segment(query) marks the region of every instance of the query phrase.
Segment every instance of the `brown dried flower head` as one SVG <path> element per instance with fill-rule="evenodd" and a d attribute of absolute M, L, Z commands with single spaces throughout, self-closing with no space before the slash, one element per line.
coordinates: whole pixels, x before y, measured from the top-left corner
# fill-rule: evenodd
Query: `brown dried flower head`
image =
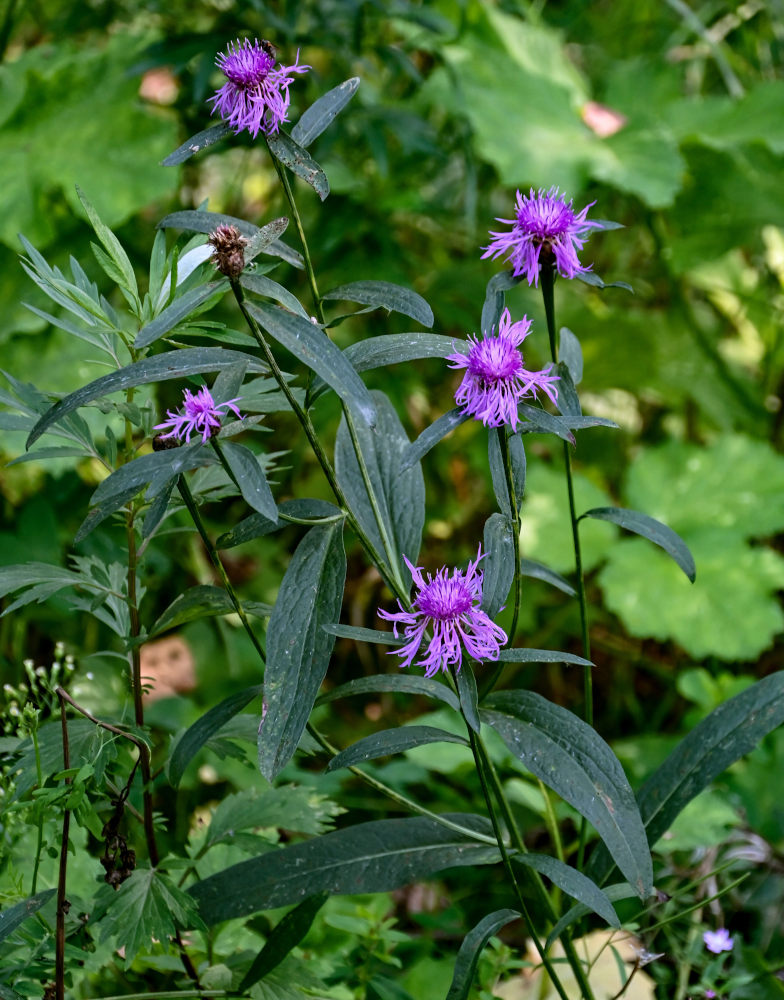
<path fill-rule="evenodd" d="M 212 260 L 217 270 L 231 279 L 237 279 L 244 269 L 245 263 L 244 251 L 249 242 L 234 225 L 220 225 L 208 236 L 208 242 L 214 249 Z"/>

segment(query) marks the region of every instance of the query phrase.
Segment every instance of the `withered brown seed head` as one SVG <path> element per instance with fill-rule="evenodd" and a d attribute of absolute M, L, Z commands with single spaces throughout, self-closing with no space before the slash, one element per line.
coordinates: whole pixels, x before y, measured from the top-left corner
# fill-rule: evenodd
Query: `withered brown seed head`
<path fill-rule="evenodd" d="M 208 236 L 208 242 L 214 249 L 212 260 L 217 270 L 230 278 L 237 278 L 243 271 L 245 264 L 244 251 L 249 242 L 234 225 L 220 225 Z"/>

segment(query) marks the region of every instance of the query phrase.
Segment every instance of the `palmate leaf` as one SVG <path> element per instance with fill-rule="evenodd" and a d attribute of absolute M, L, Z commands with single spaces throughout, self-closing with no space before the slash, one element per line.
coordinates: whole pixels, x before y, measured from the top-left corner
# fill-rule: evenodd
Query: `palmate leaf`
<path fill-rule="evenodd" d="M 272 781 L 293 755 L 306 726 L 329 662 L 335 639 L 321 627 L 336 620 L 340 614 L 346 570 L 342 521 L 322 527 L 311 528 L 296 549 L 284 576 L 267 630 L 267 659 L 264 688 L 264 711 L 258 737 L 259 766 L 265 777 Z"/>
<path fill-rule="evenodd" d="M 335 894 L 385 892 L 451 867 L 496 863 L 500 858 L 497 847 L 455 832 L 428 818 L 417 817 L 361 823 L 236 864 L 192 886 L 189 891 L 198 904 L 201 916 L 209 926 L 259 911 L 300 902 L 307 897 L 323 891 Z M 493 836 L 490 822 L 482 817 L 461 813 L 448 814 L 446 818 L 484 836 Z"/>
<path fill-rule="evenodd" d="M 205 843 L 210 846 L 220 842 L 230 842 L 235 832 L 255 828 L 274 828 L 314 835 L 325 834 L 334 824 L 334 818 L 345 811 L 333 801 L 308 786 L 283 785 L 262 791 L 254 787 L 226 796 L 215 809 L 207 834 Z"/>

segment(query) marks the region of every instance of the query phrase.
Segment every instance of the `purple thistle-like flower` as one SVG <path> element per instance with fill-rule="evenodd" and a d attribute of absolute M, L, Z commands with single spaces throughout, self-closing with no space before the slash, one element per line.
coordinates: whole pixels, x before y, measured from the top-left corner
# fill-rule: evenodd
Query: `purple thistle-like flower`
<path fill-rule="evenodd" d="M 703 935 L 703 939 L 706 949 L 715 954 L 719 954 L 725 951 L 732 951 L 734 944 L 734 940 L 730 935 L 726 928 L 721 928 L 716 931 L 705 931 Z"/>
<path fill-rule="evenodd" d="M 430 627 L 433 633 L 425 656 L 415 664 L 425 666 L 425 677 L 431 677 L 440 669 L 447 673 L 449 665 L 455 665 L 459 672 L 462 662 L 462 646 L 475 659 L 497 660 L 501 646 L 507 642 L 507 635 L 481 608 L 483 574 L 476 569 L 482 557 L 480 545 L 476 561 L 469 563 L 465 572 L 455 569 L 451 573 L 443 566 L 433 578 L 429 573 L 424 580 L 421 567 L 415 567 L 404 557 L 418 591 L 411 610 L 405 610 L 398 600 L 399 612 L 389 613 L 379 608 L 379 616 L 393 623 L 394 636 L 398 637 L 398 627 L 402 626 L 407 644 L 389 653 L 402 657 L 401 668 L 410 666 L 421 646 L 425 630 Z"/>
<path fill-rule="evenodd" d="M 266 41 L 245 39 L 228 45 L 227 52 L 218 55 L 216 63 L 228 80 L 209 100 L 213 105 L 213 114 L 218 113 L 238 133 L 247 129 L 254 139 L 260 131 L 267 135 L 277 134 L 281 123 L 288 121 L 287 114 L 290 102 L 289 87 L 295 78 L 291 74 L 306 73 L 312 67 L 298 64 L 299 51 L 293 65 L 275 67 L 276 59 L 275 47 Z"/>
<path fill-rule="evenodd" d="M 532 187 L 527 197 L 517 190 L 516 216 L 513 220 L 505 219 L 496 220 L 513 226 L 510 232 L 490 232 L 492 239 L 481 258 L 506 255 L 505 259 L 511 263 L 514 276 L 525 275 L 529 285 L 538 285 L 541 258 L 553 260 L 559 274 L 570 279 L 591 269 L 582 265 L 577 256 L 592 229 L 603 229 L 602 223 L 585 220 L 587 211 L 595 202 L 590 203 L 576 215 L 572 207 L 573 202 L 560 195 L 557 186 L 547 191 L 541 189 L 536 193 Z"/>
<path fill-rule="evenodd" d="M 167 420 L 155 426 L 156 431 L 171 428 L 168 433 L 159 436 L 162 441 L 171 438 L 184 438 L 189 443 L 191 434 L 195 431 L 201 433 L 204 444 L 221 425 L 221 419 L 225 414 L 224 408 L 231 411 L 241 420 L 241 414 L 236 404 L 241 397 L 236 398 L 216 405 L 208 388 L 204 385 L 194 394 L 189 390 L 184 390 L 184 413 L 167 410 Z"/>
<path fill-rule="evenodd" d="M 557 405 L 557 393 L 554 384 L 560 377 L 550 375 L 551 365 L 538 372 L 527 371 L 523 366 L 523 357 L 518 347 L 530 333 L 531 322 L 525 317 L 512 324 L 509 309 L 505 309 L 501 317 L 497 335 L 487 334 L 480 341 L 475 335 L 468 338 L 470 346 L 468 354 L 455 353 L 446 357 L 452 368 L 465 368 L 466 372 L 455 396 L 456 403 L 465 408 L 464 412 L 483 422 L 488 428 L 509 424 L 515 432 L 519 423 L 518 404 L 527 395 L 534 397 L 540 389 Z"/>

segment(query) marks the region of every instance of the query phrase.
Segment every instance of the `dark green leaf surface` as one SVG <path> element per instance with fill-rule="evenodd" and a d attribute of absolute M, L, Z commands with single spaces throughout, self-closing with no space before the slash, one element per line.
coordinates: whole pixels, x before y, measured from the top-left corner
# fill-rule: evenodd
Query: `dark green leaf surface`
<path fill-rule="evenodd" d="M 216 143 L 234 132 L 233 126 L 223 123 L 219 123 L 197 133 L 188 139 L 162 161 L 162 166 L 174 166 L 183 163 L 196 153 Z"/>
<path fill-rule="evenodd" d="M 546 877 L 570 896 L 600 916 L 612 927 L 619 928 L 620 922 L 609 898 L 592 880 L 577 870 L 550 856 L 537 854 L 518 854 L 512 856 L 512 862 L 533 869 Z"/>
<path fill-rule="evenodd" d="M 331 771 L 344 767 L 352 766 L 365 761 L 391 755 L 432 743 L 450 742 L 468 746 L 467 739 L 433 727 L 410 725 L 374 733 L 358 741 L 339 753 L 331 759 L 326 770 Z"/>
<path fill-rule="evenodd" d="M 219 537 L 216 544 L 220 548 L 228 548 L 281 529 L 289 522 L 286 517 L 309 520 L 316 520 L 323 518 L 334 517 L 341 513 L 340 509 L 327 501 L 303 498 L 285 501 L 278 506 L 279 519 L 274 521 L 259 514 L 253 514 L 239 522 L 233 529 Z"/>
<path fill-rule="evenodd" d="M 319 698 L 317 704 L 327 703 L 343 697 L 370 693 L 387 692 L 422 695 L 440 700 L 455 710 L 459 711 L 459 702 L 453 691 L 445 685 L 426 677 L 403 673 L 397 674 L 381 674 L 357 678 L 333 689 Z"/>
<path fill-rule="evenodd" d="M 561 362 L 555 367 L 560 379 L 556 386 L 558 402 L 557 406 L 561 414 L 568 417 L 578 417 L 582 416 L 580 401 L 569 369 L 565 362 Z"/>
<path fill-rule="evenodd" d="M 309 320 L 309 315 L 297 298 L 279 283 L 265 276 L 252 273 L 243 273 L 240 279 L 240 283 L 246 290 L 258 295 L 274 299 L 288 309 Z"/>
<path fill-rule="evenodd" d="M 259 764 L 263 775 L 271 782 L 292 757 L 306 725 L 328 666 L 335 639 L 321 628 L 339 618 L 346 572 L 346 561 L 342 538 L 343 522 L 310 529 L 299 544 L 285 573 L 267 631 L 267 661 L 264 690 L 264 715 L 259 730 Z"/>
<path fill-rule="evenodd" d="M 171 603 L 150 628 L 151 637 L 167 630 L 197 619 L 234 613 L 236 609 L 223 588 L 210 585 L 197 585 L 183 592 Z M 249 612 L 252 608 L 255 614 L 270 614 L 272 609 L 269 605 L 261 605 L 255 602 L 248 602 L 244 606 Z"/>
<path fill-rule="evenodd" d="M 333 289 L 322 295 L 322 299 L 348 301 L 381 308 L 400 313 L 416 320 L 426 327 L 431 327 L 434 320 L 431 308 L 421 296 L 409 289 L 386 281 L 367 280 L 348 283 Z"/>
<path fill-rule="evenodd" d="M 307 320 L 272 304 L 248 302 L 247 309 L 266 331 L 309 368 L 324 379 L 337 393 L 346 405 L 353 407 L 371 426 L 375 421 L 375 409 L 368 390 L 342 352 L 333 344 L 322 330 Z"/>
<path fill-rule="evenodd" d="M 393 631 L 384 631 L 339 624 L 327 624 L 322 627 L 330 634 L 339 637 L 352 639 L 376 644 L 398 646 L 404 643 L 404 639 L 395 637 Z"/>
<path fill-rule="evenodd" d="M 292 950 L 307 934 L 318 912 L 329 897 L 329 892 L 322 891 L 306 899 L 286 914 L 269 935 L 263 947 L 244 976 L 238 987 L 240 993 L 244 992 L 278 966 Z"/>
<path fill-rule="evenodd" d="M 154 319 L 137 334 L 134 345 L 137 350 L 147 347 L 171 331 L 186 319 L 213 296 L 217 297 L 229 288 L 228 278 L 219 279 L 191 289 L 179 296 Z"/>
<path fill-rule="evenodd" d="M 167 774 L 170 784 L 176 788 L 190 761 L 201 748 L 231 719 L 238 714 L 255 698 L 264 690 L 260 684 L 231 695 L 207 712 L 183 733 L 176 743 L 169 759 Z"/>
<path fill-rule="evenodd" d="M 461 668 L 456 671 L 455 677 L 461 711 L 467 724 L 475 733 L 479 733 L 481 726 L 478 709 L 478 691 L 475 676 L 470 664 L 464 663 Z"/>
<path fill-rule="evenodd" d="M 90 505 L 103 504 L 106 500 L 124 495 L 132 487 L 137 491 L 158 477 L 161 473 L 177 475 L 195 468 L 215 464 L 217 460 L 210 449 L 203 448 L 200 438 L 196 442 L 181 447 L 145 454 L 119 467 L 100 483 L 90 498 Z"/>
<path fill-rule="evenodd" d="M 340 111 L 347 105 L 358 89 L 360 82 L 360 77 L 353 77 L 346 80 L 320 97 L 302 115 L 291 131 L 291 138 L 302 147 L 308 147 L 331 123 Z"/>
<path fill-rule="evenodd" d="M 507 270 L 494 275 L 487 284 L 485 301 L 483 305 L 481 320 L 481 334 L 487 334 L 497 328 L 504 308 L 505 300 L 504 292 L 509 290 L 524 280 L 524 275 L 514 276 L 511 270 Z"/>
<path fill-rule="evenodd" d="M 563 592 L 571 596 L 577 596 L 576 591 L 563 576 L 543 564 L 533 560 L 521 559 L 521 573 L 532 578 L 539 579 L 552 585 Z"/>
<path fill-rule="evenodd" d="M 430 819 L 418 817 L 362 823 L 237 864 L 198 883 L 189 890 L 198 903 L 201 915 L 208 925 L 297 902 L 322 891 L 338 894 L 384 892 L 426 877 L 447 868 L 496 863 L 499 859 L 497 848 L 459 834 Z M 461 813 L 446 815 L 448 819 L 486 836 L 492 836 L 492 829 L 486 818 Z"/>
<path fill-rule="evenodd" d="M 511 518 L 499 513 L 494 513 L 484 524 L 483 544 L 484 557 L 480 565 L 483 572 L 482 608 L 491 618 L 495 618 L 505 603 L 514 578 L 514 526 Z"/>
<path fill-rule="evenodd" d="M 55 889 L 46 889 L 0 912 L 0 941 L 7 937 L 29 917 L 35 913 L 55 895 Z"/>
<path fill-rule="evenodd" d="M 465 413 L 462 409 L 456 407 L 441 416 L 420 434 L 415 441 L 410 444 L 401 462 L 401 471 L 405 471 L 416 463 L 454 429 L 471 418 L 470 414 Z"/>
<path fill-rule="evenodd" d="M 663 548 L 683 571 L 689 580 L 694 582 L 696 575 L 696 567 L 689 548 L 679 535 L 665 524 L 641 512 L 613 507 L 592 508 L 583 514 L 581 518 L 588 517 L 600 520 L 609 521 L 646 538 Z"/>
<path fill-rule="evenodd" d="M 267 366 L 251 355 L 223 348 L 188 348 L 169 352 L 136 362 L 87 384 L 53 405 L 38 421 L 30 433 L 26 445 L 27 449 L 53 424 L 59 421 L 79 407 L 117 391 L 123 390 L 134 386 L 221 370 L 246 361 L 250 373 L 267 373 Z"/>
<path fill-rule="evenodd" d="M 284 217 L 273 220 L 261 228 L 245 220 L 221 213 L 193 210 L 184 210 L 167 215 L 158 224 L 158 228 L 178 228 L 208 234 L 220 225 L 234 226 L 250 241 L 245 260 L 249 261 L 260 252 L 280 257 L 300 269 L 304 267 L 303 256 L 276 238 L 287 228 L 288 220 Z"/>
<path fill-rule="evenodd" d="M 134 485 L 118 493 L 113 493 L 102 501 L 91 508 L 79 527 L 74 537 L 74 543 L 78 543 L 86 537 L 100 524 L 114 513 L 122 508 L 138 494 L 139 487 Z"/>
<path fill-rule="evenodd" d="M 472 928 L 462 942 L 455 963 L 452 981 L 446 1000 L 467 1000 L 481 953 L 489 940 L 505 925 L 521 917 L 519 912 L 509 909 L 502 909 L 488 915 Z"/>
<path fill-rule="evenodd" d="M 581 271 L 576 273 L 575 277 L 584 283 L 588 285 L 602 289 L 609 288 L 621 288 L 630 292 L 633 294 L 633 287 L 628 283 L 621 281 L 606 283 L 597 274 L 592 271 Z"/>
<path fill-rule="evenodd" d="M 591 727 L 567 710 L 531 691 L 494 692 L 486 701 L 487 709 L 481 712 L 482 721 L 493 726 L 510 749 L 528 769 L 590 821 L 606 844 L 618 866 L 642 900 L 651 894 L 653 881 L 652 864 L 647 840 L 637 804 L 620 763 L 610 748 Z"/>
<path fill-rule="evenodd" d="M 579 341 L 572 331 L 563 326 L 559 333 L 559 358 L 567 367 L 571 375 L 572 381 L 575 386 L 579 385 L 583 376 L 583 359 L 581 346 Z"/>
<path fill-rule="evenodd" d="M 559 651 L 528 648 L 508 648 L 500 650 L 499 660 L 503 662 L 529 662 L 540 663 L 557 662 L 585 666 L 595 666 L 592 662 L 574 654 Z"/>
<path fill-rule="evenodd" d="M 269 520 L 276 521 L 278 515 L 276 503 L 259 460 L 247 447 L 225 440 L 220 446 L 243 497 L 250 507 Z"/>
<path fill-rule="evenodd" d="M 307 150 L 302 147 L 290 136 L 283 131 L 266 136 L 266 141 L 272 155 L 282 164 L 312 187 L 323 202 L 329 194 L 329 185 L 326 175 L 320 166 L 310 155 Z"/>
<path fill-rule="evenodd" d="M 553 927 L 548 936 L 545 946 L 548 950 L 561 934 L 574 923 L 588 914 L 593 908 L 582 903 L 577 903 L 568 910 L 557 922 Z M 602 891 L 607 898 L 612 901 L 634 898 L 636 894 L 633 888 L 628 883 L 625 882 L 605 887 Z"/>

